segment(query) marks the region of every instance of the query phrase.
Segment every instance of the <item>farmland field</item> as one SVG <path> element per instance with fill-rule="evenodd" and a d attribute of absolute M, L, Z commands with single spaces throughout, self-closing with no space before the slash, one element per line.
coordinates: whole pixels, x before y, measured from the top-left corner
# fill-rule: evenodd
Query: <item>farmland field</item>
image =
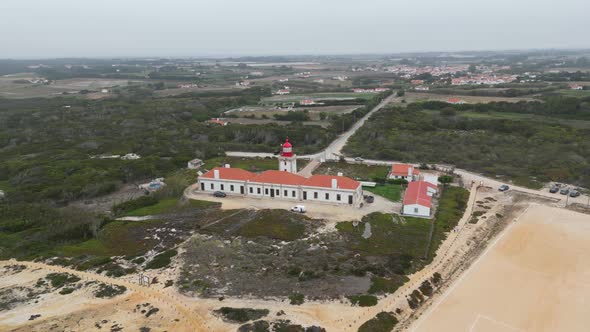
<path fill-rule="evenodd" d="M 279 95 L 262 99 L 262 103 L 287 102 L 298 102 L 302 100 L 309 99 L 316 101 L 327 100 L 350 100 L 359 98 L 367 100 L 372 98 L 377 94 L 369 93 L 362 93 L 345 92 L 341 93 L 314 93 L 310 94 L 288 95 Z"/>

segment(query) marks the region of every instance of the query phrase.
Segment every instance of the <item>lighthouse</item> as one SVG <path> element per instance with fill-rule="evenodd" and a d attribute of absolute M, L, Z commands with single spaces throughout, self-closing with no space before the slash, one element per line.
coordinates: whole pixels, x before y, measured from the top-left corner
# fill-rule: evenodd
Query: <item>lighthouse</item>
<path fill-rule="evenodd" d="M 282 146 L 281 154 L 278 159 L 279 159 L 279 170 L 289 172 L 295 174 L 297 173 L 296 155 L 293 154 L 293 149 L 292 145 L 287 138 L 285 142 Z"/>

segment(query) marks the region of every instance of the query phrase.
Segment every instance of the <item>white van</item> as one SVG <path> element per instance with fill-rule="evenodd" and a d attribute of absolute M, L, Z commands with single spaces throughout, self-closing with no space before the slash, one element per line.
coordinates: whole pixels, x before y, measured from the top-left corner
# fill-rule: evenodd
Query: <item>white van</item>
<path fill-rule="evenodd" d="M 306 211 L 305 206 L 301 205 L 296 205 L 298 206 L 293 206 L 291 209 L 291 211 L 301 213 L 305 213 Z"/>

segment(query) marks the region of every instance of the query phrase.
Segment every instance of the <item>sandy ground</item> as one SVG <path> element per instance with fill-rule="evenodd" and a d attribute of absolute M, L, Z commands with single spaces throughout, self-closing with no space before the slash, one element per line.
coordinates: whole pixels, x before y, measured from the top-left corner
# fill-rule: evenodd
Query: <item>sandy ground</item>
<path fill-rule="evenodd" d="M 487 250 L 464 275 L 456 281 L 409 330 L 414 331 L 472 331 L 476 332 L 499 331 L 588 331 L 590 310 L 585 303 L 590 296 L 590 287 L 586 284 L 590 274 L 590 258 L 587 254 L 590 250 L 590 216 L 558 208 L 532 204 L 522 216 L 498 237 Z"/>

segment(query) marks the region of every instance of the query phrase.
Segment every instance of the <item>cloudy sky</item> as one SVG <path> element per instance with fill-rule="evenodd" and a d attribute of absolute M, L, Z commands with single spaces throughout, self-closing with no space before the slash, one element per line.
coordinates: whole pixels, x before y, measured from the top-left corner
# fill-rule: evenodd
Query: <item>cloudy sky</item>
<path fill-rule="evenodd" d="M 0 58 L 20 58 L 98 56 L 175 56 L 240 55 L 378 53 L 425 51 L 486 50 L 541 48 L 590 48 L 590 0 L 301 0 L 281 1 L 259 0 L 9 0 L 0 0 Z"/>

